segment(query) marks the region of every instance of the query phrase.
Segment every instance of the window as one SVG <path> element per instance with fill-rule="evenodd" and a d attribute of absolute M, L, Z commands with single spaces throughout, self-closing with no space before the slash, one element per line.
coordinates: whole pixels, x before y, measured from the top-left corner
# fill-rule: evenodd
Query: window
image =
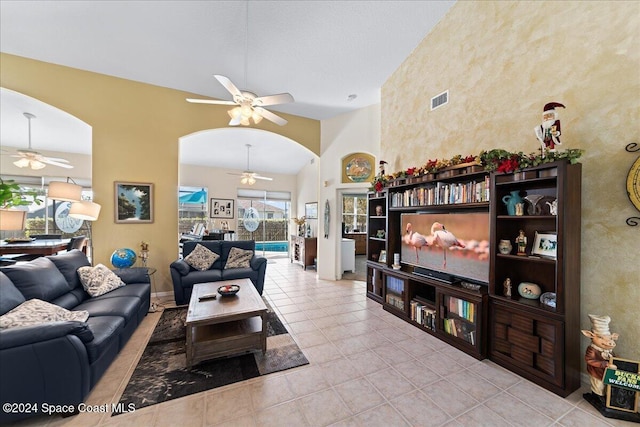
<path fill-rule="evenodd" d="M 180 187 L 178 195 L 179 205 L 179 233 L 189 233 L 196 224 L 208 224 L 208 193 L 207 188 L 201 187 Z"/>
<path fill-rule="evenodd" d="M 290 211 L 290 200 L 291 196 L 289 192 L 269 191 L 249 189 L 238 189 L 237 198 L 237 216 L 236 239 L 241 240 L 256 240 L 256 250 L 282 251 L 286 253 L 288 246 L 288 234 Z M 243 223 L 244 214 L 250 208 L 254 208 L 259 213 L 260 221 L 256 230 L 252 232 L 246 230 Z"/>
<path fill-rule="evenodd" d="M 349 194 L 345 194 L 343 197 L 343 209 L 342 216 L 343 228 L 345 233 L 358 232 L 366 232 L 367 206 L 367 195 Z"/>

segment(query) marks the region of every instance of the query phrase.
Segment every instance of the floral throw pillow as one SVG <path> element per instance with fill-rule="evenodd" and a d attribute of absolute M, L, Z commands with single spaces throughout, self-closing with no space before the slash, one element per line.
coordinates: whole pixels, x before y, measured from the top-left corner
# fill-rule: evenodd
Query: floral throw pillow
<path fill-rule="evenodd" d="M 2 329 L 60 321 L 77 321 L 84 322 L 89 318 L 89 314 L 87 310 L 77 311 L 70 311 L 58 306 L 39 299 L 31 299 L 22 303 L 0 317 L 0 329 Z"/>
<path fill-rule="evenodd" d="M 78 268 L 77 271 L 84 289 L 90 296 L 95 297 L 105 294 L 119 287 L 125 286 L 125 283 L 112 271 L 103 264 L 99 264 L 94 267 L 87 266 Z"/>
<path fill-rule="evenodd" d="M 253 257 L 254 253 L 252 250 L 246 250 L 235 247 L 232 247 L 229 253 L 229 255 L 226 263 L 224 269 L 245 268 L 250 267 L 250 262 Z"/>
<path fill-rule="evenodd" d="M 214 252 L 210 250 L 203 245 L 197 244 L 193 250 L 184 259 L 189 265 L 198 270 L 203 271 L 208 270 L 215 262 L 220 256 Z"/>

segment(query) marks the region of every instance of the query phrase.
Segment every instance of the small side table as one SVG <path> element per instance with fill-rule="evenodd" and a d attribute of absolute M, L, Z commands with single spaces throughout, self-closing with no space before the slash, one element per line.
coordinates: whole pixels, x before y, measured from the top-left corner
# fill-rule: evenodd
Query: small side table
<path fill-rule="evenodd" d="M 151 286 L 152 290 L 152 294 L 156 293 L 155 286 L 154 274 L 157 272 L 157 269 L 152 267 L 145 267 L 150 278 Z M 151 296 L 152 301 L 151 301 L 150 305 L 149 312 L 155 312 L 160 311 L 163 307 L 163 305 L 157 302 L 153 301 L 153 296 Z M 156 295 L 156 299 L 157 301 L 157 297 Z"/>

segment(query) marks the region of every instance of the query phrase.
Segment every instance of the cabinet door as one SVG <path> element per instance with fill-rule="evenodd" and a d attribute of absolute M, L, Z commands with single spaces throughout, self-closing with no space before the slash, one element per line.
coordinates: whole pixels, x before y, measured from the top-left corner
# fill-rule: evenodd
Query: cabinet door
<path fill-rule="evenodd" d="M 563 352 L 564 342 L 564 323 L 546 316 L 535 315 L 524 310 L 515 310 L 509 307 L 493 302 L 491 306 L 491 332 L 492 338 L 490 348 L 491 355 L 495 360 L 502 361 L 519 368 L 517 373 L 522 373 L 529 378 L 536 377 L 560 387 L 564 387 L 564 374 L 563 369 L 565 356 Z M 576 334 L 580 331 L 571 331 Z"/>
<path fill-rule="evenodd" d="M 382 300 L 383 290 L 383 280 L 382 269 L 370 266 L 367 266 L 367 295 L 371 298 L 379 302 L 383 301 Z"/>

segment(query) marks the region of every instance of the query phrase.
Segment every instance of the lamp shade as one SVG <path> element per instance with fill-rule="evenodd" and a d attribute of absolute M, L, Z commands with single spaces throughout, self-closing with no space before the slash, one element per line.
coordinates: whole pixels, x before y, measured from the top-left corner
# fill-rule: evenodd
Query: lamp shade
<path fill-rule="evenodd" d="M 26 211 L 9 209 L 0 209 L 0 230 L 4 231 L 8 231 L 23 230 L 27 212 Z"/>
<path fill-rule="evenodd" d="M 97 220 L 101 209 L 101 205 L 90 201 L 83 200 L 74 202 L 70 205 L 68 216 L 84 220 L 93 221 Z"/>
<path fill-rule="evenodd" d="M 49 183 L 48 190 L 48 198 L 56 200 L 75 202 L 81 200 L 82 191 L 82 187 L 79 185 L 67 182 L 53 181 Z"/>

